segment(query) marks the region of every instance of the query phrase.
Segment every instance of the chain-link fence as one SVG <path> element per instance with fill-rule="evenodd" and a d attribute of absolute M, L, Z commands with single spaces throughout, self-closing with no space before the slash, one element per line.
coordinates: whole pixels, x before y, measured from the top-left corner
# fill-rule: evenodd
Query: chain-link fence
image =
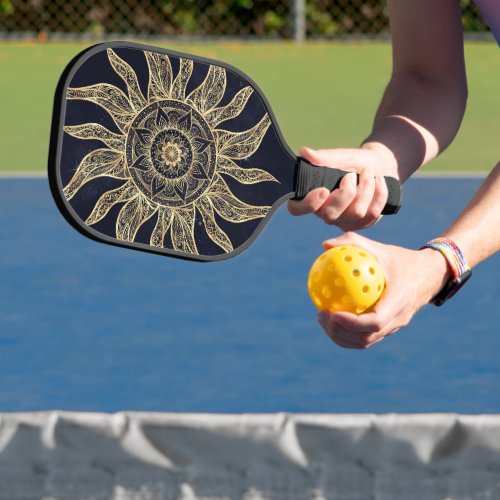
<path fill-rule="evenodd" d="M 384 0 L 159 0 L 0 0 L 0 37 L 31 37 L 36 36 L 41 38 L 63 36 L 107 37 L 119 34 L 131 36 L 154 37 L 184 36 L 189 37 L 224 37 L 311 38 L 333 38 L 346 35 L 383 35 L 389 32 Z M 467 32 L 486 32 L 487 28 L 471 0 L 462 0 L 463 24 Z"/>

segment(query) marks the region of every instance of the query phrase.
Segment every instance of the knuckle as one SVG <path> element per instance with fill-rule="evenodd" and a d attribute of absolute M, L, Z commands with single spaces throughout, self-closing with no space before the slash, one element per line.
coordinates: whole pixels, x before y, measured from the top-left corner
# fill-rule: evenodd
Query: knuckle
<path fill-rule="evenodd" d="M 357 185 L 354 183 L 347 183 L 341 188 L 343 192 L 344 196 L 350 199 L 355 197 L 357 190 Z"/>
<path fill-rule="evenodd" d="M 399 322 L 399 327 L 396 329 L 398 329 L 401 327 L 405 327 L 410 323 L 413 316 L 414 315 L 408 314 L 403 318 L 403 320 Z"/>
<path fill-rule="evenodd" d="M 372 173 L 366 169 L 360 174 L 360 178 L 359 183 L 365 187 L 370 186 L 375 184 L 375 181 Z"/>
<path fill-rule="evenodd" d="M 337 217 L 331 214 L 329 214 L 323 218 L 325 222 L 329 225 L 338 225 L 338 221 Z"/>
<path fill-rule="evenodd" d="M 370 347 L 371 343 L 368 339 L 364 339 L 360 341 L 359 344 L 362 349 L 365 349 Z"/>
<path fill-rule="evenodd" d="M 327 208 L 319 211 L 318 214 L 326 223 L 332 225 L 337 223 L 338 218 L 339 214 L 338 211 L 330 207 Z"/>
<path fill-rule="evenodd" d="M 361 219 L 365 217 L 366 215 L 366 210 L 363 206 L 356 204 L 355 205 L 351 207 L 351 215 L 357 219 Z"/>
<path fill-rule="evenodd" d="M 371 205 L 368 209 L 366 213 L 366 217 L 372 222 L 377 219 L 378 219 L 381 214 L 381 207 Z"/>
<path fill-rule="evenodd" d="M 365 334 L 360 340 L 360 344 L 364 349 L 371 347 L 371 346 L 376 339 L 377 338 L 370 334 Z"/>
<path fill-rule="evenodd" d="M 377 333 L 381 332 L 384 328 L 385 327 L 385 323 L 382 319 L 378 318 L 375 318 L 371 326 L 374 332 Z"/>

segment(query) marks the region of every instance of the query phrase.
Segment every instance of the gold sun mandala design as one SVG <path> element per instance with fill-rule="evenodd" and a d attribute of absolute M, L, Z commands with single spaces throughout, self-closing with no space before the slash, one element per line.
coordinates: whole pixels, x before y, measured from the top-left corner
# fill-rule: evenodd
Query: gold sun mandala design
<path fill-rule="evenodd" d="M 217 223 L 215 214 L 232 223 L 239 223 L 266 216 L 270 206 L 253 206 L 242 201 L 233 194 L 221 174 L 228 175 L 244 185 L 270 181 L 278 182 L 270 173 L 257 168 L 242 168 L 234 161 L 247 159 L 257 150 L 271 122 L 267 113 L 255 126 L 240 133 L 217 128 L 221 122 L 236 117 L 243 111 L 254 90 L 249 86 L 241 88 L 228 105 L 218 107 L 226 89 L 226 69 L 211 65 L 204 81 L 186 97 L 186 89 L 193 70 L 193 61 L 181 58 L 178 74 L 174 77 L 169 56 L 145 51 L 150 76 L 147 99 L 142 93 L 134 69 L 109 48 L 106 52 L 113 69 L 125 82 L 128 95 L 111 84 L 103 83 L 77 88 L 68 88 L 67 98 L 90 101 L 104 108 L 114 120 L 122 134 L 115 134 L 96 122 L 64 127 L 65 132 L 79 139 L 97 139 L 107 146 L 92 151 L 83 158 L 71 180 L 64 188 L 64 195 L 69 201 L 88 181 L 105 176 L 126 181 L 120 187 L 106 192 L 100 197 L 86 221 L 89 226 L 103 219 L 115 204 L 123 204 L 116 221 L 116 239 L 133 242 L 138 231 L 145 221 L 157 214 L 157 221 L 150 237 L 150 245 L 163 248 L 165 235 L 169 232 L 174 249 L 192 254 L 199 254 L 194 235 L 195 219 L 200 216 L 209 238 L 226 252 L 233 251 L 233 243 Z"/>

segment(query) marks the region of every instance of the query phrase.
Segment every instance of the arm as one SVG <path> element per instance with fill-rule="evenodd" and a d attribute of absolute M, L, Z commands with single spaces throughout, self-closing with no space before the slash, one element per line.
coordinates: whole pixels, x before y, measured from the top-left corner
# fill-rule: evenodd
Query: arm
<path fill-rule="evenodd" d="M 385 152 L 390 167 L 403 182 L 419 167 L 434 158 L 451 143 L 459 129 L 465 110 L 467 91 L 459 1 L 453 0 L 443 0 L 436 2 L 432 0 L 411 1 L 389 0 L 388 5 L 393 43 L 393 73 L 375 117 L 373 131 L 363 144 L 363 148 L 375 148 Z"/>
<path fill-rule="evenodd" d="M 460 13 L 458 0 L 389 0 L 388 4 L 393 44 L 393 68 L 392 75 L 376 114 L 372 131 L 359 149 L 331 149 L 314 151 L 304 147 L 299 153 L 314 164 L 331 166 L 360 173 L 360 181 L 357 187 L 354 176 L 346 176 L 339 189 L 330 194 L 323 188 L 312 191 L 304 200 L 289 202 L 289 210 L 294 216 L 314 212 L 328 223 L 337 225 L 345 230 L 359 229 L 371 225 L 378 219 L 387 198 L 387 192 L 379 177 L 386 175 L 394 176 L 404 182 L 416 169 L 436 156 L 453 140 L 459 128 L 465 108 L 467 92 Z"/>
<path fill-rule="evenodd" d="M 455 220 L 449 228 L 444 231 L 442 235 L 451 239 L 462 249 L 471 267 L 476 265 L 500 250 L 500 161 L 482 184 L 460 217 Z"/>
<path fill-rule="evenodd" d="M 358 316 L 348 313 L 340 313 L 332 314 L 326 311 L 320 311 L 319 320 L 325 331 L 336 343 L 344 347 L 357 348 L 369 347 L 410 322 L 415 313 L 433 298 L 450 278 L 449 270 L 445 259 L 440 253 L 430 249 L 417 251 L 378 243 L 353 233 L 347 233 L 340 237 L 324 243 L 325 248 L 345 244 L 355 244 L 365 248 L 378 258 L 386 272 L 387 288 L 381 300 L 376 306 L 373 312 Z M 500 164 L 499 162 L 486 179 L 463 212 L 441 235 L 454 241 L 461 248 L 471 268 L 500 250 Z"/>

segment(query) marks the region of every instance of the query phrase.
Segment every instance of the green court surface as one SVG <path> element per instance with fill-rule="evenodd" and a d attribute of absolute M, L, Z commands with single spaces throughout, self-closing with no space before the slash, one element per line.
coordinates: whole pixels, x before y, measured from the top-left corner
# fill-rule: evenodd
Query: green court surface
<path fill-rule="evenodd" d="M 390 44 L 385 42 L 308 43 L 301 45 L 279 42 L 248 42 L 195 43 L 187 44 L 154 42 L 159 45 L 207 57 L 223 60 L 243 70 L 257 82 L 269 99 L 287 142 L 296 151 L 302 144 L 314 147 L 356 147 L 369 132 L 373 115 L 391 71 L 391 57 Z M 59 76 L 67 62 L 90 43 L 6 43 L 0 44 L 0 80 L 1 98 L 0 141 L 1 154 L 0 171 L 43 171 L 46 167 L 53 94 Z M 499 127 L 498 92 L 496 86 L 500 80 L 500 61 L 497 47 L 494 43 L 470 42 L 465 45 L 469 82 L 469 104 L 462 128 L 453 145 L 440 157 L 424 168 L 441 171 L 472 171 L 489 170 L 498 160 L 497 134 Z"/>

